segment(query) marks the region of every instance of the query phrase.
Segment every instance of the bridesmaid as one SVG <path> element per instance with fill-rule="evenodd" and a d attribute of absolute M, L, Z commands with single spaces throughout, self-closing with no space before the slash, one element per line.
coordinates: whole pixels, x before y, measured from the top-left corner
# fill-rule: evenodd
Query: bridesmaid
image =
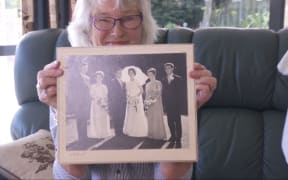
<path fill-rule="evenodd" d="M 89 138 L 102 138 L 111 137 L 113 134 L 111 129 L 110 128 L 110 118 L 107 111 L 108 111 L 108 91 L 107 86 L 103 83 L 104 73 L 101 71 L 97 71 L 95 74 L 96 79 L 96 83 L 91 85 L 90 88 L 90 95 L 92 99 L 91 106 L 90 117 L 91 117 L 89 121 L 88 120 L 87 133 Z"/>
<path fill-rule="evenodd" d="M 148 137 L 155 139 L 163 140 L 167 139 L 167 134 L 165 130 L 164 120 L 164 116 L 161 91 L 162 93 L 162 83 L 158 80 L 156 80 L 156 74 L 157 72 L 155 68 L 149 68 L 147 71 L 147 75 L 150 81 L 146 84 L 145 89 L 145 94 L 146 94 L 144 103 L 145 107 L 146 115 L 148 122 Z"/>

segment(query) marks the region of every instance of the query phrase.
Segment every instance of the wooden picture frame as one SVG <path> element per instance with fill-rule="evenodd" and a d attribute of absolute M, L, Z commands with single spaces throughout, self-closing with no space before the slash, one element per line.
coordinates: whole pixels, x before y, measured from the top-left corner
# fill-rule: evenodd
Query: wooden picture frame
<path fill-rule="evenodd" d="M 197 128 L 195 88 L 194 81 L 189 76 L 189 72 L 192 68 L 194 60 L 193 45 L 176 44 L 178 45 L 136 45 L 111 47 L 77 48 L 66 47 L 57 49 L 57 58 L 61 63 L 61 67 L 64 71 L 64 75 L 57 80 L 57 108 L 58 130 L 58 154 L 60 163 L 79 164 L 120 163 L 146 162 L 179 161 L 197 161 L 198 157 Z M 179 112 L 181 121 L 179 126 Z M 118 88 L 114 85 L 118 84 Z"/>

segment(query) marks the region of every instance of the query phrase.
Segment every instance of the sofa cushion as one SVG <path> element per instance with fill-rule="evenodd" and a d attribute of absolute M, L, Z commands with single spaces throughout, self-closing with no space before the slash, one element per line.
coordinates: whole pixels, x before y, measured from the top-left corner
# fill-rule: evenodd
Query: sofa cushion
<path fill-rule="evenodd" d="M 240 108 L 205 108 L 199 111 L 199 159 L 197 163 L 195 172 L 197 179 L 235 179 L 233 178 L 242 179 L 254 179 L 262 177 L 263 149 L 263 121 L 261 112 Z"/>
<path fill-rule="evenodd" d="M 54 159 L 54 147 L 51 136 L 49 131 L 45 130 L 39 130 L 38 132 L 8 144 L 0 146 L 0 174 L 8 179 L 29 179 L 33 180 L 44 179 L 53 179 L 52 170 L 53 163 Z"/>
<path fill-rule="evenodd" d="M 27 136 L 36 132 L 40 129 L 44 129 L 49 130 L 49 119 L 48 121 L 49 115 L 49 110 L 48 106 L 38 101 L 34 102 L 31 102 L 23 104 L 17 111 L 14 116 L 11 125 L 11 134 L 13 139 L 19 139 L 19 138 Z"/>
<path fill-rule="evenodd" d="M 288 175 L 288 166 L 283 155 L 283 153 L 281 147 L 281 142 L 284 124 L 285 116 L 286 112 L 282 112 L 270 110 L 268 111 L 263 112 L 264 130 L 264 143 L 263 170 L 263 176 L 267 179 L 287 179 Z"/>
<path fill-rule="evenodd" d="M 212 71 L 213 75 L 218 79 L 218 86 L 214 95 L 207 105 L 213 106 L 236 107 L 262 109 L 271 108 L 275 82 L 277 58 L 278 54 L 278 43 L 277 34 L 269 30 L 251 29 L 213 28 L 195 30 L 193 41 L 195 49 L 195 59 Z"/>

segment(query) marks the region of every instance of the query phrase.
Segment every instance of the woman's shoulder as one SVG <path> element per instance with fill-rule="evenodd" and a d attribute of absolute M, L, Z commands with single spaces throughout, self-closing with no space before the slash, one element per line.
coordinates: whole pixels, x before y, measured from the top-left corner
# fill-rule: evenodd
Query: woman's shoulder
<path fill-rule="evenodd" d="M 94 88 L 92 89 L 97 88 L 97 86 L 94 82 L 93 84 L 90 85 L 90 88 Z"/>
<path fill-rule="evenodd" d="M 163 83 L 159 80 L 154 81 L 158 84 L 162 84 Z"/>
<path fill-rule="evenodd" d="M 139 85 L 141 85 L 140 81 L 139 80 L 135 80 L 135 83 Z"/>
<path fill-rule="evenodd" d="M 180 75 L 176 74 L 172 75 L 174 76 L 174 78 L 178 79 L 182 79 L 182 77 Z"/>
<path fill-rule="evenodd" d="M 140 81 L 139 81 L 135 79 L 136 80 L 130 81 L 129 81 L 126 83 L 133 85 L 139 85 L 140 83 Z"/>
<path fill-rule="evenodd" d="M 158 80 L 155 80 L 153 84 L 156 86 L 161 86 L 162 84 L 162 82 Z"/>
<path fill-rule="evenodd" d="M 102 88 L 106 89 L 107 87 L 107 85 L 105 84 L 101 84 L 101 88 Z"/>

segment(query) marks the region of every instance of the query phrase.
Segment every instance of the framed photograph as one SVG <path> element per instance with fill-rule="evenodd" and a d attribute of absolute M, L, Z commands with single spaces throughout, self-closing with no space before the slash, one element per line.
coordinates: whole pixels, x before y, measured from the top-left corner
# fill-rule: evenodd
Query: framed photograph
<path fill-rule="evenodd" d="M 74 48 L 70 47 L 57 49 L 57 58 L 61 63 L 61 67 L 64 71 L 64 75 L 57 81 L 58 154 L 60 163 L 81 164 L 114 163 L 177 161 L 197 161 L 198 155 L 197 134 L 196 103 L 194 81 L 188 75 L 193 66 L 193 45 L 177 45 L 137 45 L 112 47 Z"/>

